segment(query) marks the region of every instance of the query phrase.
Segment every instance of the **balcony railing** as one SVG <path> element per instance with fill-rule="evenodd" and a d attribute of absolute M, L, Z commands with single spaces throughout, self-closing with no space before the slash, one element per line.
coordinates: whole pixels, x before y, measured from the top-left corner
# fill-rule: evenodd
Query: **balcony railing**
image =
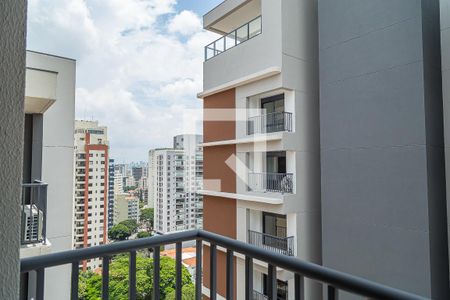
<path fill-rule="evenodd" d="M 23 245 L 28 244 L 46 242 L 46 223 L 47 201 L 47 184 L 45 183 L 36 181 L 35 183 L 22 184 L 21 223 L 21 244 Z"/>
<path fill-rule="evenodd" d="M 251 230 L 248 230 L 248 242 L 251 244 L 261 248 L 276 252 L 277 253 L 290 256 L 294 255 L 294 237 L 279 237 L 259 232 Z"/>
<path fill-rule="evenodd" d="M 153 279 L 152 284 L 153 292 L 152 299 L 160 299 L 160 250 L 163 245 L 176 244 L 176 257 L 175 294 L 177 300 L 182 300 L 182 242 L 191 241 L 196 241 L 195 299 L 202 300 L 202 263 L 202 250 L 204 241 L 209 243 L 210 254 L 208 262 L 211 276 L 209 276 L 209 298 L 213 300 L 217 299 L 217 256 L 218 247 L 224 248 L 226 252 L 226 299 L 234 299 L 234 254 L 238 253 L 245 256 L 245 299 L 252 299 L 253 293 L 253 259 L 268 263 L 268 274 L 267 278 L 268 294 L 268 299 L 273 300 L 277 298 L 277 268 L 281 268 L 295 273 L 294 287 L 295 299 L 305 299 L 303 285 L 305 277 L 320 283 L 327 287 L 328 299 L 337 299 L 339 289 L 367 298 L 391 300 L 421 300 L 425 298 L 351 275 L 298 259 L 294 257 L 281 255 L 243 242 L 202 230 L 188 231 L 121 242 L 81 249 L 59 252 L 51 254 L 26 258 L 21 259 L 21 279 L 26 280 L 30 272 L 36 272 L 36 289 L 35 300 L 42 300 L 44 296 L 45 269 L 51 267 L 67 264 L 72 264 L 71 283 L 71 300 L 78 300 L 79 280 L 79 265 L 81 261 L 96 258 L 102 258 L 102 299 L 109 299 L 109 272 L 110 258 L 114 255 L 121 253 L 129 253 L 128 299 L 136 299 L 136 250 L 153 248 Z M 67 299 L 69 295 L 60 295 L 61 299 Z"/>
<path fill-rule="evenodd" d="M 268 300 L 268 296 L 263 294 L 264 293 L 259 292 L 254 290 L 253 292 L 253 296 L 252 299 L 255 300 Z"/>
<path fill-rule="evenodd" d="M 281 132 L 292 132 L 292 113 L 286 112 L 273 112 L 265 115 L 250 117 L 247 122 L 247 135 L 260 134 L 266 133 Z"/>
<path fill-rule="evenodd" d="M 274 192 L 289 193 L 293 193 L 293 182 L 294 182 L 292 173 L 259 173 L 249 172 L 248 177 L 248 186 L 249 190 L 257 192 Z"/>
<path fill-rule="evenodd" d="M 244 42 L 262 33 L 262 17 L 260 16 L 245 24 L 233 31 L 211 43 L 205 47 L 205 61 L 214 57 Z"/>

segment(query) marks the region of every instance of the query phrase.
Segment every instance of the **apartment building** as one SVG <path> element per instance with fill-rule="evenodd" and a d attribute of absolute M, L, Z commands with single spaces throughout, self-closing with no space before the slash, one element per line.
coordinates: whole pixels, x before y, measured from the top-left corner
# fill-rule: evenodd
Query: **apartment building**
<path fill-rule="evenodd" d="M 99 125 L 97 121 L 93 121 L 75 120 L 75 200 L 74 229 L 74 248 L 84 248 L 103 244 L 107 242 L 108 217 L 108 202 L 109 192 L 108 185 L 109 163 L 108 153 L 109 149 L 108 143 L 107 128 Z M 100 260 L 97 259 L 83 262 L 83 268 L 95 269 L 101 265 Z"/>
<path fill-rule="evenodd" d="M 287 1 L 253 0 L 249 1 L 225 1 L 205 15 L 203 19 L 205 29 L 223 35 L 219 39 L 206 46 L 205 52 L 203 92 L 198 95 L 203 100 L 204 120 L 204 229 L 286 255 L 296 256 L 310 262 L 321 263 L 320 161 L 319 136 L 319 110 L 317 74 L 317 1 Z M 263 299 L 267 293 L 267 265 L 255 262 L 253 266 L 253 296 L 257 299 Z M 294 299 L 294 277 L 292 273 L 277 269 L 277 292 L 279 299 Z M 236 255 L 235 262 L 237 299 L 244 299 L 245 260 Z M 225 279 L 219 276 L 225 273 L 226 253 L 218 252 L 218 295 L 225 297 Z M 320 299 L 321 288 L 306 280 L 305 285 L 306 299 Z M 205 267 L 204 276 L 209 277 L 209 247 L 205 245 Z M 209 294 L 209 286 L 206 278 L 204 292 Z"/>
<path fill-rule="evenodd" d="M 114 222 L 114 204 L 115 184 L 115 168 L 114 159 L 109 159 L 108 170 L 108 230 L 113 226 Z"/>
<path fill-rule="evenodd" d="M 27 50 L 26 57 L 25 114 L 25 126 L 24 130 L 22 204 L 21 209 L 23 223 L 21 229 L 21 240 L 20 257 L 23 258 L 72 249 L 73 181 L 73 140 L 71 136 L 73 132 L 75 93 L 75 74 L 76 64 L 75 60 Z M 70 290 L 70 266 L 64 266 L 46 270 L 45 299 L 60 299 L 60 293 L 68 294 Z M 34 298 L 36 277 L 31 275 L 27 279 L 22 281 L 21 292 L 21 298 Z"/>
<path fill-rule="evenodd" d="M 202 148 L 198 145 L 201 143 L 202 137 L 198 135 L 181 135 L 174 137 L 174 148 L 154 149 L 149 151 L 149 179 L 148 183 L 149 197 L 149 207 L 154 207 L 155 221 L 155 231 L 162 234 L 177 231 L 199 228 L 202 228 L 202 196 L 198 194 L 198 190 L 200 190 L 202 185 L 203 169 L 203 161 Z"/>
<path fill-rule="evenodd" d="M 120 194 L 124 193 L 123 186 L 123 176 L 121 172 L 116 170 L 114 173 L 114 194 Z"/>
<path fill-rule="evenodd" d="M 129 219 L 133 219 L 139 222 L 139 198 L 134 195 L 127 193 L 124 193 L 115 195 L 114 210 L 114 224 L 117 224 L 121 222 Z"/>
<path fill-rule="evenodd" d="M 205 47 L 204 86 L 199 96 L 204 101 L 204 228 L 286 255 L 293 255 L 299 258 L 432 298 L 445 299 L 449 297 L 447 228 L 444 158 L 444 134 L 443 118 L 448 122 L 448 76 L 450 1 L 317 1 L 225 0 L 203 17 L 204 28 L 223 36 Z M 268 292 L 267 265 L 253 264 L 253 297 L 264 300 Z M 293 275 L 277 268 L 278 299 L 293 299 Z M 244 259 L 235 256 L 237 299 L 244 298 Z M 218 251 L 218 295 L 224 297 L 226 287 L 220 274 L 225 274 L 226 255 Z M 306 299 L 321 299 L 322 289 L 305 280 Z M 205 246 L 205 294 L 209 294 L 209 247 Z M 443 76 L 444 112 L 441 99 Z M 353 299 L 341 291 L 339 297 Z"/>

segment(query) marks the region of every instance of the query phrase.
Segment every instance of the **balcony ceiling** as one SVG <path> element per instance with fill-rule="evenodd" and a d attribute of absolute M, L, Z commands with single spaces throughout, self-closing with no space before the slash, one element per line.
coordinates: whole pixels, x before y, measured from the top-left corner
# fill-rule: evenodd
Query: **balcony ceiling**
<path fill-rule="evenodd" d="M 44 113 L 56 100 L 57 74 L 56 72 L 27 68 L 26 71 L 25 103 L 25 113 Z"/>
<path fill-rule="evenodd" d="M 261 0 L 226 0 L 205 15 L 203 19 L 204 27 L 206 29 L 221 34 L 226 34 L 241 26 L 257 17 L 261 15 Z"/>

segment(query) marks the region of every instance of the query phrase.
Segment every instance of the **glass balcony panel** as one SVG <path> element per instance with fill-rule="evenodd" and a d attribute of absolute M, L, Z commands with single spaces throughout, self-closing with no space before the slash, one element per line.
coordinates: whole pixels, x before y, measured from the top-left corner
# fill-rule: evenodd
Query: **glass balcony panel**
<path fill-rule="evenodd" d="M 225 40 L 226 48 L 225 50 L 227 50 L 235 46 L 236 46 L 236 37 L 235 32 L 233 32 L 225 36 Z"/>
<path fill-rule="evenodd" d="M 262 19 L 263 18 L 259 17 L 258 18 L 254 20 L 249 23 L 249 38 L 252 38 L 258 35 L 262 32 Z"/>
<path fill-rule="evenodd" d="M 215 42 L 215 55 L 217 55 L 225 51 L 225 40 L 226 39 L 222 38 L 216 41 Z"/>
<path fill-rule="evenodd" d="M 237 44 L 239 44 L 249 39 L 248 30 L 248 24 L 244 25 L 246 26 L 243 26 L 236 30 L 237 40 Z"/>

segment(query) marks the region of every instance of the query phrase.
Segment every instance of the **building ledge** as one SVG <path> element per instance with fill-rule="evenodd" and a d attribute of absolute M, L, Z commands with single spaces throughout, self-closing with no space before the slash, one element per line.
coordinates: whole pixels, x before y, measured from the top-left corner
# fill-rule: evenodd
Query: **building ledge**
<path fill-rule="evenodd" d="M 208 196 L 213 196 L 239 200 L 263 203 L 275 205 L 280 205 L 284 203 L 284 198 L 286 195 L 275 193 L 265 193 L 265 196 L 261 196 L 261 193 L 243 194 L 232 193 L 207 190 L 201 190 L 197 193 Z"/>
<path fill-rule="evenodd" d="M 215 87 L 204 91 L 198 94 L 197 97 L 201 99 L 214 94 L 225 91 L 232 88 L 238 87 L 244 85 L 270 77 L 277 75 L 281 73 L 281 67 L 271 67 L 258 72 L 254 73 L 240 78 L 235 80 L 230 81 L 221 85 Z"/>
<path fill-rule="evenodd" d="M 37 243 L 31 244 L 21 245 L 20 250 L 20 259 L 24 258 L 38 256 L 51 253 L 52 251 L 52 247 L 51 243 L 47 240 L 46 239 L 46 243 Z"/>
<path fill-rule="evenodd" d="M 223 145 L 240 144 L 255 143 L 269 141 L 280 140 L 283 138 L 284 132 L 276 132 L 278 133 L 263 134 L 259 134 L 231 140 L 224 140 L 220 141 L 208 142 L 201 144 L 201 146 L 206 147 L 219 146 Z"/>

